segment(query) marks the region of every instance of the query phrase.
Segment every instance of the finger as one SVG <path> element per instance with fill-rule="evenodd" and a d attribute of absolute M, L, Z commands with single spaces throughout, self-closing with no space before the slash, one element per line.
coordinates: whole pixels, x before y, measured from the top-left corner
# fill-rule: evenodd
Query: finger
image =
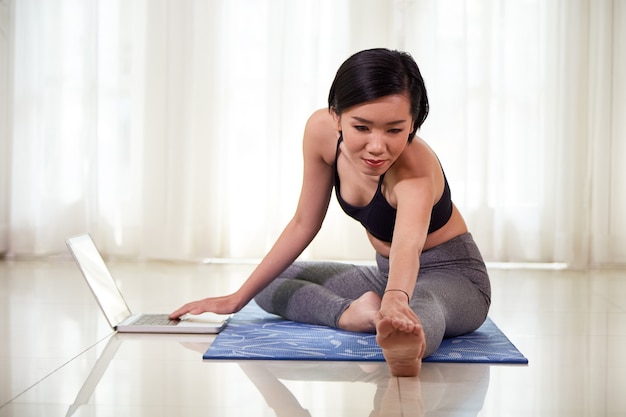
<path fill-rule="evenodd" d="M 393 326 L 398 330 L 404 332 L 411 332 L 411 324 L 409 321 L 399 318 L 394 318 L 392 321 Z"/>
<path fill-rule="evenodd" d="M 180 309 L 178 310 L 176 310 L 176 311 L 169 314 L 169 318 L 170 320 L 174 320 L 178 319 L 186 313 L 184 310 Z"/>
<path fill-rule="evenodd" d="M 185 314 L 189 313 L 193 309 L 187 304 L 173 312 L 169 315 L 169 318 L 173 320 L 179 318 Z"/>
<path fill-rule="evenodd" d="M 394 327 L 398 330 L 407 333 L 413 333 L 418 335 L 421 330 L 421 325 L 413 321 L 405 319 L 395 318 L 392 322 Z"/>
<path fill-rule="evenodd" d="M 424 333 L 423 328 L 421 324 L 416 324 L 412 332 L 414 334 L 418 336 L 420 336 L 424 335 Z"/>

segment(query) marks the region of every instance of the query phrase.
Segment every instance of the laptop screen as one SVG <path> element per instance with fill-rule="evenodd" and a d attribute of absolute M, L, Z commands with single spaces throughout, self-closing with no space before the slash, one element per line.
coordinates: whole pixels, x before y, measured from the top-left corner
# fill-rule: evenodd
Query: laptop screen
<path fill-rule="evenodd" d="M 67 244 L 81 271 L 97 301 L 105 315 L 111 327 L 115 328 L 118 324 L 131 315 L 130 311 L 93 241 L 90 236 L 87 234 L 68 239 Z"/>

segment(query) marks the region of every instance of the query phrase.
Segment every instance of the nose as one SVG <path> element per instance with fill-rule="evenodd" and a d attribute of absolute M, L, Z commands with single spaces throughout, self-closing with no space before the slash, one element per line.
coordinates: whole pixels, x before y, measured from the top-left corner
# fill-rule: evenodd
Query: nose
<path fill-rule="evenodd" d="M 381 135 L 377 134 L 373 134 L 369 139 L 366 148 L 367 152 L 373 155 L 381 155 L 384 151 L 384 140 Z"/>

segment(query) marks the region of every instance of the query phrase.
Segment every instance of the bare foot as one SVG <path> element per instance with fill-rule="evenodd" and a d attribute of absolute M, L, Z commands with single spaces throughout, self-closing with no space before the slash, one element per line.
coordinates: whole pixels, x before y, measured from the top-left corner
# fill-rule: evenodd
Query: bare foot
<path fill-rule="evenodd" d="M 381 318 L 376 327 L 377 334 L 376 339 L 379 345 L 383 349 L 383 354 L 393 376 L 402 377 L 410 377 L 417 376 L 421 368 L 421 364 L 426 345 L 425 335 L 422 326 L 418 326 L 410 331 L 405 331 L 401 330 L 395 326 L 391 318 Z"/>
<path fill-rule="evenodd" d="M 368 333 L 374 333 L 376 330 L 375 317 L 381 306 L 381 298 L 374 292 L 369 291 L 365 293 L 360 297 L 351 303 L 349 307 L 343 313 L 339 320 L 339 328 L 348 331 Z"/>

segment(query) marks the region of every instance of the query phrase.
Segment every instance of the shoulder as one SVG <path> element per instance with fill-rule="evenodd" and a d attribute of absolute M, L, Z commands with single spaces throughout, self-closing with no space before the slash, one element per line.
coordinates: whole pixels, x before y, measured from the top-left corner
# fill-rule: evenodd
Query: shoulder
<path fill-rule="evenodd" d="M 307 121 L 307 126 L 315 128 L 322 128 L 335 127 L 336 123 L 334 122 L 334 118 L 329 110 L 325 108 L 323 108 L 315 111 L 310 115 Z"/>
<path fill-rule="evenodd" d="M 328 109 L 320 109 L 316 111 L 308 118 L 305 129 L 305 134 L 316 139 L 337 139 L 339 135 L 337 123 L 336 123 L 335 119 Z"/>
<path fill-rule="evenodd" d="M 405 150 L 389 172 L 389 182 L 390 192 L 389 199 L 397 205 L 404 195 L 413 198 L 419 195 L 426 198 L 423 201 L 435 203 L 443 193 L 444 183 L 443 171 L 438 158 L 434 151 L 428 146 L 424 140 L 416 136 L 412 142 L 408 145 Z"/>
<path fill-rule="evenodd" d="M 407 146 L 395 165 L 397 175 L 401 177 L 437 177 L 441 175 L 442 169 L 438 157 L 432 149 L 424 140 L 417 136 L 415 136 L 414 140 Z"/>
<path fill-rule="evenodd" d="M 303 143 L 305 154 L 311 156 L 320 156 L 328 165 L 332 165 L 334 161 L 337 143 L 339 136 L 337 124 L 332 114 L 326 109 L 321 109 L 314 112 L 308 119 L 305 128 Z"/>

